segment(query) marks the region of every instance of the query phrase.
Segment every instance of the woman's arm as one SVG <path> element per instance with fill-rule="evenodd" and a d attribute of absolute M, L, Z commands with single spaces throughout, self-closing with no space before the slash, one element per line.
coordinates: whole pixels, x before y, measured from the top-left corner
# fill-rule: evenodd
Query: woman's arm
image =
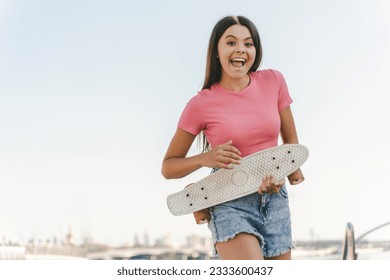
<path fill-rule="evenodd" d="M 298 144 L 298 138 L 294 121 L 292 112 L 290 106 L 289 106 L 280 112 L 281 126 L 281 134 L 282 140 L 284 144 Z M 298 170 L 288 176 L 289 181 L 291 185 L 295 185 L 301 183 L 304 179 L 303 173 L 299 168 Z"/>
<path fill-rule="evenodd" d="M 161 172 L 166 179 L 179 178 L 183 177 L 189 174 L 203 166 L 225 168 L 229 169 L 232 168 L 230 164 L 239 164 L 239 160 L 241 159 L 239 150 L 232 145 L 232 141 L 228 141 L 227 143 L 219 145 L 210 151 L 205 153 L 190 157 L 186 157 L 189 150 L 196 136 L 178 127 L 172 139 L 165 156 L 163 160 Z M 198 224 L 203 224 L 211 219 L 209 209 L 202 209 L 204 210 L 197 211 L 193 213 L 195 219 Z"/>
<path fill-rule="evenodd" d="M 298 138 L 292 112 L 290 106 L 289 106 L 283 110 L 278 114 L 280 114 L 281 126 L 281 134 L 282 140 L 284 144 L 298 144 Z"/>
<path fill-rule="evenodd" d="M 187 175 L 200 168 L 201 164 L 199 159 L 199 155 L 191 157 L 185 158 L 196 136 L 178 127 L 171 141 L 165 156 L 163 160 L 161 172 L 166 179 L 179 178 L 183 177 Z"/>
<path fill-rule="evenodd" d="M 177 128 L 176 132 L 172 139 L 165 156 L 163 160 L 162 168 L 161 172 L 166 179 L 181 178 L 197 170 L 203 166 L 214 168 L 213 167 L 230 169 L 233 168 L 230 164 L 239 164 L 239 160 L 241 159 L 239 150 L 232 145 L 232 141 L 228 141 L 228 142 L 217 146 L 208 152 L 190 157 L 186 157 L 189 150 L 196 136 L 180 128 Z"/>

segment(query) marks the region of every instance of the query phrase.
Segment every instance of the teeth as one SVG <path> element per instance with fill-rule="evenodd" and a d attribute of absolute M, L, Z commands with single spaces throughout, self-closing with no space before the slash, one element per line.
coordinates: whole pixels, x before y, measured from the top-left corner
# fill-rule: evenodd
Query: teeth
<path fill-rule="evenodd" d="M 245 64 L 245 59 L 241 58 L 234 58 L 230 61 L 235 62 L 244 62 Z"/>
<path fill-rule="evenodd" d="M 245 65 L 246 61 L 246 59 L 242 58 L 235 58 L 231 59 L 231 62 L 234 66 L 239 67 L 243 67 Z"/>

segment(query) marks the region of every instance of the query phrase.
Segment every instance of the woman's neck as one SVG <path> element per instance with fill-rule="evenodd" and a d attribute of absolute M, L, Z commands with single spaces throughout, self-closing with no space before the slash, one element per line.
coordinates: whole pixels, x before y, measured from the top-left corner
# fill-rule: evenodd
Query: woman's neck
<path fill-rule="evenodd" d="M 223 75 L 219 83 L 222 87 L 231 91 L 238 92 L 248 87 L 251 81 L 249 73 L 243 77 L 236 79 L 238 78 L 234 78 L 226 76 Z"/>

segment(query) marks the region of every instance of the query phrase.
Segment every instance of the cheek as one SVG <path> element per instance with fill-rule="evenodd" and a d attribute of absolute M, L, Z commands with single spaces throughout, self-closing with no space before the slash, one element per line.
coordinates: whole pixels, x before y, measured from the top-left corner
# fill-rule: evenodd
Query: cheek
<path fill-rule="evenodd" d="M 226 64 L 230 63 L 229 56 L 230 54 L 221 50 L 219 53 L 219 60 L 222 65 L 228 65 Z"/>
<path fill-rule="evenodd" d="M 224 48 L 220 48 L 218 51 L 219 57 L 223 59 L 224 59 L 228 58 L 230 54 L 229 51 L 225 50 Z"/>
<path fill-rule="evenodd" d="M 226 60 L 220 60 L 220 62 L 222 69 L 223 69 L 227 70 L 230 62 Z"/>
<path fill-rule="evenodd" d="M 248 52 L 250 65 L 252 65 L 254 63 L 256 56 L 256 51 L 253 51 L 249 53 Z"/>
<path fill-rule="evenodd" d="M 254 50 L 250 52 L 251 61 L 252 59 L 254 62 L 256 55 L 256 51 L 254 48 Z"/>

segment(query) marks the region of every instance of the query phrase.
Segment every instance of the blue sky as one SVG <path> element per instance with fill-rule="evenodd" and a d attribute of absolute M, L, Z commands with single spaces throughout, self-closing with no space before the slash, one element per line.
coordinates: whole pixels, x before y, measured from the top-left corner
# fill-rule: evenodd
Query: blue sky
<path fill-rule="evenodd" d="M 118 244 L 133 241 L 133 235 L 148 232 L 152 239 L 171 234 L 176 240 L 190 234 L 209 235 L 207 226 L 195 226 L 191 216 L 173 217 L 164 203 L 167 195 L 208 174 L 208 169 L 201 170 L 183 179 L 167 181 L 160 174 L 161 162 L 185 103 L 199 90 L 203 81 L 207 43 L 211 30 L 218 19 L 229 14 L 243 14 L 258 26 L 264 49 L 264 58 L 261 67 L 278 69 L 284 74 L 294 101 L 292 106 L 301 143 L 309 147 L 311 156 L 303 168 L 306 178 L 304 184 L 289 188 L 294 239 L 324 238 L 342 239 L 346 222 L 353 222 L 358 235 L 373 227 L 390 220 L 389 190 L 386 177 L 390 163 L 388 145 L 390 138 L 387 111 L 390 89 L 387 79 L 390 69 L 390 4 L 380 0 L 340 1 L 151 1 L 19 1 L 1 0 L 0 5 L 0 201 L 0 235 L 15 240 L 63 236 L 70 224 L 79 240 L 90 235 L 97 241 Z M 195 144 L 190 154 L 198 152 Z"/>

